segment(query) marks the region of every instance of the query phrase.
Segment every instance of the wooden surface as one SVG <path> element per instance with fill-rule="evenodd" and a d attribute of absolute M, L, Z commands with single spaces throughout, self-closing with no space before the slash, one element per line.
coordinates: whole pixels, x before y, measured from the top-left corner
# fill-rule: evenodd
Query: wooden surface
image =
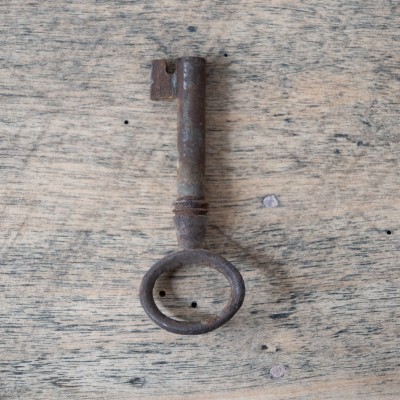
<path fill-rule="evenodd" d="M 1 165 L 0 176 L 1 227 L 0 399 L 384 399 L 397 399 L 400 391 L 400 251 L 399 122 L 400 2 L 388 0 L 234 1 L 37 1 L 9 0 L 0 4 Z M 172 218 L 176 173 L 176 104 L 149 101 L 150 63 L 154 58 L 200 55 L 208 58 L 207 194 L 210 206 L 207 248 L 229 258 L 243 274 L 248 289 L 244 305 L 235 318 L 216 332 L 194 338 L 165 333 L 150 322 L 138 302 L 139 279 L 155 261 L 177 248 Z M 160 282 L 156 291 L 165 290 L 166 296 L 157 301 L 172 315 L 197 319 L 219 311 L 229 291 L 224 280 L 214 273 L 187 268 Z"/>

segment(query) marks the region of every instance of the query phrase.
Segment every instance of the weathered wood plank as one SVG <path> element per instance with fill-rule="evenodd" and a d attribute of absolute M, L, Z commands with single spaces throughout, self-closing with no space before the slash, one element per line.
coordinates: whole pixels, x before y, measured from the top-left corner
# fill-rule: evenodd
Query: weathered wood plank
<path fill-rule="evenodd" d="M 213 399 L 334 399 L 397 398 L 400 389 L 399 164 L 400 15 L 398 1 L 220 1 L 134 1 L 28 2 L 13 0 L 0 4 L 0 86 L 1 104 L 0 157 L 1 249 L 0 268 L 0 399 L 186 398 Z M 171 208 L 175 197 L 175 104 L 149 101 L 150 60 L 181 55 L 202 55 L 208 59 L 207 142 L 207 188 L 210 212 L 207 248 L 228 258 L 241 270 L 247 284 L 247 297 L 239 315 L 218 331 L 201 337 L 181 337 L 161 331 L 147 319 L 137 299 L 141 276 L 158 259 L 176 247 Z M 186 270 L 156 286 L 167 293 L 159 302 L 174 315 L 196 318 L 216 311 L 229 295 L 225 283 L 216 273 L 206 276 Z M 278 207 L 264 207 L 263 200 L 266 195 L 275 195 Z"/>

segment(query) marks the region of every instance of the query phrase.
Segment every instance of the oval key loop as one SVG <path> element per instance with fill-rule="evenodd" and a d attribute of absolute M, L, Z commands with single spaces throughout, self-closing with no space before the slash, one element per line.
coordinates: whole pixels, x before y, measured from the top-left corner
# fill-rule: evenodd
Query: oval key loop
<path fill-rule="evenodd" d="M 164 60 L 154 60 L 152 64 L 152 80 L 150 94 L 152 100 L 178 99 L 178 136 L 177 140 L 178 154 L 178 178 L 177 187 L 178 197 L 175 203 L 175 222 L 178 244 L 183 250 L 167 256 L 160 260 L 145 274 L 140 287 L 140 301 L 146 313 L 156 324 L 170 332 L 189 335 L 206 333 L 219 327 L 229 320 L 239 309 L 243 302 L 245 294 L 245 287 L 242 277 L 237 269 L 230 263 L 222 257 L 202 249 L 206 231 L 208 204 L 205 200 L 205 130 L 206 62 L 204 58 L 198 57 L 185 57 L 175 60 L 175 69 Z M 193 323 L 182 321 L 178 321 L 168 317 L 159 310 L 155 303 L 153 296 L 153 288 L 158 277 L 163 273 L 174 269 L 180 266 L 195 263 L 200 263 L 216 269 L 227 278 L 231 286 L 231 298 L 217 319 L 204 323 Z"/>
<path fill-rule="evenodd" d="M 201 334 L 209 332 L 219 327 L 232 318 L 234 314 L 238 311 L 244 301 L 245 289 L 243 279 L 239 272 L 232 264 L 222 257 L 205 250 L 183 250 L 166 256 L 155 264 L 145 275 L 142 281 L 140 289 L 140 300 L 143 307 L 150 318 L 159 326 L 172 333 L 191 335 Z M 219 316 L 205 323 L 180 321 L 171 318 L 162 313 L 157 306 L 154 300 L 153 293 L 153 289 L 156 281 L 161 274 L 171 271 L 184 265 L 193 265 L 196 264 L 201 264 L 215 269 L 224 275 L 230 283 L 231 291 L 230 299 Z"/>

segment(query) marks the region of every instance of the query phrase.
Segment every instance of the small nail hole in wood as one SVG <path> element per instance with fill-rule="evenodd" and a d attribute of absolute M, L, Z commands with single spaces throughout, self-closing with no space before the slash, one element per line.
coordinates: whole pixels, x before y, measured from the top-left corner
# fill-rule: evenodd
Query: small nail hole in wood
<path fill-rule="evenodd" d="M 174 73 L 176 68 L 175 63 L 176 62 L 171 61 L 167 61 L 166 64 L 166 71 L 168 74 L 172 74 Z"/>

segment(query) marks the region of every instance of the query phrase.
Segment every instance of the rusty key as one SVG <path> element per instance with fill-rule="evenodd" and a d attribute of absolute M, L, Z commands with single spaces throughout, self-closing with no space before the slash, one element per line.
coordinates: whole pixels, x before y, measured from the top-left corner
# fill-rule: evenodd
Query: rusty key
<path fill-rule="evenodd" d="M 206 62 L 204 58 L 196 57 L 183 57 L 175 60 L 174 72 L 167 69 L 167 61 L 163 59 L 152 61 L 152 80 L 150 94 L 151 100 L 171 100 L 177 98 L 178 102 L 178 180 L 177 187 L 178 197 L 175 203 L 175 222 L 178 244 L 181 250 L 166 256 L 153 265 L 143 277 L 140 288 L 140 300 L 143 308 L 150 318 L 159 326 L 167 331 L 179 334 L 193 335 L 207 333 L 219 327 L 232 318 L 242 305 L 245 294 L 245 288 L 243 278 L 237 269 L 225 259 L 202 248 L 206 233 L 207 213 L 208 204 L 205 200 L 205 107 L 206 85 Z M 179 321 L 169 317 L 161 312 L 154 301 L 153 292 L 155 282 L 161 274 L 171 271 L 184 265 L 195 265 L 199 264 L 213 268 L 223 274 L 230 283 L 231 291 L 230 299 L 218 316 L 205 322 L 197 322 Z"/>

